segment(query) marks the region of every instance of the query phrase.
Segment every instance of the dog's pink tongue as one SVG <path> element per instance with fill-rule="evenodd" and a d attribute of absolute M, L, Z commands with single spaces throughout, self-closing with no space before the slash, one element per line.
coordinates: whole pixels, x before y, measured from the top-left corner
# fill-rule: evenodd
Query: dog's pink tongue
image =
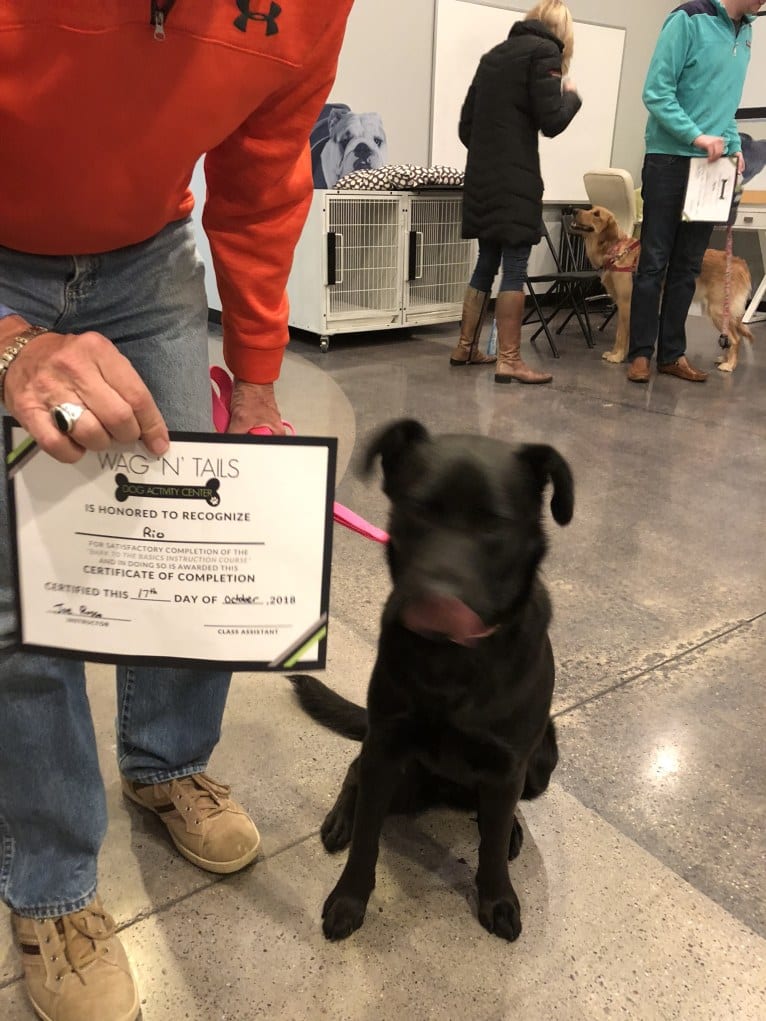
<path fill-rule="evenodd" d="M 496 629 L 487 627 L 480 617 L 465 604 L 457 598 L 433 594 L 406 605 L 401 615 L 402 622 L 406 628 L 427 638 L 447 639 L 458 644 L 469 646 L 492 633 Z"/>

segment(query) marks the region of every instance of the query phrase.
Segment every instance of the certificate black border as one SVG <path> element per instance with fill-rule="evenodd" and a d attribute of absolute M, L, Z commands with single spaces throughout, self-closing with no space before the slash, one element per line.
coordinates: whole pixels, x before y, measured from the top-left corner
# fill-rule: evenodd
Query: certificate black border
<path fill-rule="evenodd" d="M 88 662 L 197 669 L 213 668 L 235 671 L 268 672 L 285 672 L 285 667 L 274 661 L 240 660 L 214 660 L 165 656 L 134 655 L 97 653 L 88 650 L 66 649 L 24 642 L 19 578 L 19 562 L 17 536 L 17 512 L 13 479 L 6 473 L 9 519 L 9 539 L 12 551 L 14 591 L 18 626 L 16 642 L 6 648 L 8 652 L 19 651 L 42 654 Z M 328 455 L 327 489 L 325 495 L 325 529 L 320 602 L 320 622 L 323 617 L 329 630 L 329 611 L 333 530 L 334 524 L 333 511 L 338 441 L 336 437 L 305 436 L 265 436 L 246 434 L 199 433 L 184 431 L 170 431 L 170 439 L 186 442 L 212 444 L 300 445 L 326 447 Z M 293 668 L 316 670 L 326 668 L 327 632 L 316 644 L 317 658 L 302 661 Z M 3 416 L 4 449 L 6 456 L 12 449 L 11 430 L 20 427 L 18 422 L 10 416 Z"/>

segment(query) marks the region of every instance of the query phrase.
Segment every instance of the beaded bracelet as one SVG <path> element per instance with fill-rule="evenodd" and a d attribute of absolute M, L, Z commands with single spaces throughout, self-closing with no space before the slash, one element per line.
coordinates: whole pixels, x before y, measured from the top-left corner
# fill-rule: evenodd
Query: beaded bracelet
<path fill-rule="evenodd" d="M 10 343 L 0 355 L 0 401 L 4 401 L 4 388 L 6 376 L 9 367 L 30 340 L 44 333 L 51 332 L 48 327 L 38 325 L 29 327 L 11 339 Z"/>

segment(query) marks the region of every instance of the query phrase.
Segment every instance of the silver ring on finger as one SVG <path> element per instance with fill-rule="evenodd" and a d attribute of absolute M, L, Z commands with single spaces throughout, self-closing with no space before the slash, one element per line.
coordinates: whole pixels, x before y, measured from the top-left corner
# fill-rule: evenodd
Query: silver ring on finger
<path fill-rule="evenodd" d="M 67 435 L 71 433 L 78 420 L 82 415 L 85 409 L 80 405 L 75 403 L 65 402 L 54 406 L 50 412 L 54 423 L 56 427 L 62 434 Z"/>

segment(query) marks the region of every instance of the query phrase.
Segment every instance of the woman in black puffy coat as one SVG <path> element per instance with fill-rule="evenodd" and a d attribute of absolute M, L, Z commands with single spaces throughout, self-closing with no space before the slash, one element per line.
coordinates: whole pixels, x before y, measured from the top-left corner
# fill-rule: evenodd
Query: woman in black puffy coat
<path fill-rule="evenodd" d="M 463 199 L 463 237 L 479 239 L 479 257 L 465 296 L 460 340 L 450 359 L 450 365 L 487 364 L 496 360 L 479 352 L 478 343 L 494 280 L 502 259 L 503 274 L 495 307 L 498 337 L 497 382 L 546 383 L 553 377 L 526 367 L 519 354 L 524 303 L 523 285 L 531 248 L 541 239 L 543 183 L 539 158 L 539 132 L 550 138 L 562 133 L 582 105 L 573 83 L 565 81 L 573 50 L 572 16 L 561 0 L 542 0 L 511 28 L 508 38 L 482 57 L 462 108 L 458 135 L 468 150 Z"/>

